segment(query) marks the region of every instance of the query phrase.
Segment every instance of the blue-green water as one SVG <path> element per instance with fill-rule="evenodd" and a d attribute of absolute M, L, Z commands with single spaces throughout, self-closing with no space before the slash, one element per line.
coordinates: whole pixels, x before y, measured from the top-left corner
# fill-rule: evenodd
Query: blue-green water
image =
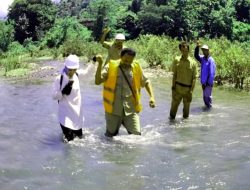
<path fill-rule="evenodd" d="M 85 120 L 84 139 L 65 144 L 61 142 L 61 130 L 57 122 L 57 102 L 52 100 L 51 96 L 52 78 L 47 78 L 39 82 L 28 80 L 19 81 L 1 79 L 0 84 L 0 168 L 0 190 L 7 190 L 107 190 L 160 190 L 167 189 L 176 190 L 211 189 L 250 190 L 250 184 L 250 97 L 248 93 L 231 92 L 215 88 L 213 93 L 214 97 L 214 107 L 209 113 L 202 110 L 203 105 L 200 86 L 197 84 L 191 107 L 190 119 L 182 121 L 182 105 L 180 105 L 176 122 L 168 122 L 168 116 L 171 102 L 170 79 L 164 78 L 152 79 L 158 106 L 154 110 L 148 107 L 148 97 L 144 88 L 143 99 L 144 110 L 141 114 L 142 136 L 127 135 L 122 127 L 120 135 L 111 140 L 104 138 L 105 127 L 104 113 L 102 103 L 102 86 L 94 86 L 94 74 L 92 73 L 81 79 L 81 83 Z"/>

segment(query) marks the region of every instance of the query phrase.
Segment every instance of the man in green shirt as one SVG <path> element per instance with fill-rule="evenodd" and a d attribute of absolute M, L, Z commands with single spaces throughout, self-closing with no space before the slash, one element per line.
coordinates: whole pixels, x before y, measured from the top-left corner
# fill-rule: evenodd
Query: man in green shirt
<path fill-rule="evenodd" d="M 106 126 L 106 131 L 105 136 L 111 137 L 117 135 L 119 131 L 119 129 L 122 123 L 130 135 L 131 134 L 140 135 L 141 133 L 139 115 L 138 113 L 141 111 L 140 96 L 140 88 L 145 87 L 150 97 L 149 104 L 150 107 L 155 107 L 155 103 L 153 91 L 149 80 L 144 74 L 139 64 L 134 59 L 137 53 L 133 50 L 128 48 L 124 48 L 121 53 L 120 59 L 116 61 L 110 60 L 108 64 L 104 67 L 102 67 L 103 62 L 101 54 L 96 56 L 96 61 L 99 63 L 97 69 L 95 77 L 95 83 L 98 85 L 102 83 L 104 84 L 103 93 L 103 102 L 105 110 Z"/>
<path fill-rule="evenodd" d="M 174 59 L 172 67 L 173 74 L 172 85 L 172 99 L 170 113 L 170 119 L 175 119 L 179 104 L 180 104 L 181 100 L 183 100 L 183 118 L 188 118 L 189 114 L 190 104 L 192 100 L 192 95 L 195 85 L 197 74 L 197 65 L 194 59 L 192 59 L 189 55 L 189 45 L 185 42 L 183 42 L 179 44 L 179 48 L 181 52 L 182 56 L 178 56 Z"/>
<path fill-rule="evenodd" d="M 100 44 L 101 42 L 102 46 L 108 50 L 108 55 L 107 57 L 104 65 L 106 65 L 109 61 L 110 60 L 116 60 L 120 59 L 120 54 L 122 50 L 124 47 L 123 42 L 124 44 L 125 38 L 124 34 L 118 33 L 120 34 L 116 34 L 114 42 L 111 42 L 105 41 L 106 35 L 109 33 L 110 29 L 111 28 L 105 28 L 101 37 Z"/>

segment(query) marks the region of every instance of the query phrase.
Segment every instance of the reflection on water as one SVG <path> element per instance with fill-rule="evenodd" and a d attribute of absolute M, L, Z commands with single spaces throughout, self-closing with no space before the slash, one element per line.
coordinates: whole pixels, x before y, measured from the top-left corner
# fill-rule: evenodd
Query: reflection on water
<path fill-rule="evenodd" d="M 102 87 L 94 85 L 93 74 L 89 75 L 81 81 L 82 88 L 85 120 L 84 139 L 78 139 L 68 144 L 61 143 L 62 134 L 57 121 L 57 103 L 53 101 L 50 94 L 52 79 L 47 79 L 43 81 L 9 81 L 1 80 L 0 85 L 0 112 L 1 116 L 0 123 L 0 182 L 1 190 L 22 189 L 63 190 L 76 189 L 101 190 L 154 189 L 243 189 L 248 190 L 250 186 L 250 153 L 250 127 L 249 94 L 224 91 L 214 88 L 214 107 L 210 112 L 202 109 L 201 91 L 197 85 L 190 111 L 190 119 L 186 120 L 181 119 L 182 105 L 180 105 L 176 121 L 171 122 L 167 119 L 169 113 L 171 97 L 170 88 L 170 81 L 166 79 L 158 79 L 153 81 L 158 106 L 154 109 L 148 109 L 148 95 L 143 91 L 143 100 L 144 110 L 141 114 L 142 136 L 127 135 L 126 130 L 122 128 L 119 136 L 109 139 L 104 137 L 105 126 L 101 95 Z"/>

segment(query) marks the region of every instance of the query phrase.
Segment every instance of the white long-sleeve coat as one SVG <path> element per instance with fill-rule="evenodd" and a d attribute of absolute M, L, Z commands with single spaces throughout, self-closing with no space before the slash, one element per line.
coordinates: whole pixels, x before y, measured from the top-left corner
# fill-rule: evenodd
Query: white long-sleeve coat
<path fill-rule="evenodd" d="M 62 73 L 63 77 L 61 88 L 60 87 L 60 81 L 61 75 L 58 75 L 54 83 L 53 90 L 53 99 L 59 101 L 58 106 L 58 117 L 59 123 L 66 127 L 71 129 L 74 130 L 78 130 L 82 128 L 84 120 L 82 104 L 82 99 L 80 90 L 79 77 L 81 77 L 74 74 L 73 76 L 74 84 L 73 82 L 71 93 L 68 95 L 62 95 L 62 90 L 68 82 L 69 80 L 68 76 L 64 73 Z M 85 75 L 88 71 L 90 69 L 91 65 L 90 64 L 86 70 L 79 70 L 78 73 L 80 75 Z"/>

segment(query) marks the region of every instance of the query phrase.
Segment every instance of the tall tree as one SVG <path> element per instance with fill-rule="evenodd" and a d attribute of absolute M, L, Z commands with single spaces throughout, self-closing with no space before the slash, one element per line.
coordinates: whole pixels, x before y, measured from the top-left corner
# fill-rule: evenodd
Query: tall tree
<path fill-rule="evenodd" d="M 90 0 L 61 0 L 59 4 L 58 5 L 58 13 L 59 17 L 63 17 L 74 16 L 79 17 L 80 14 L 82 9 L 89 5 Z"/>
<path fill-rule="evenodd" d="M 14 33 L 15 40 L 20 41 L 18 42 L 23 43 L 26 38 L 30 38 L 34 41 L 36 41 L 42 38 L 47 30 L 53 26 L 57 11 L 57 8 L 55 4 L 50 0 L 15 0 L 10 7 L 8 15 L 8 20 L 12 20 L 14 22 L 14 26 L 15 34 Z"/>
<path fill-rule="evenodd" d="M 104 20 L 106 16 L 106 11 L 107 9 L 105 5 L 101 5 L 98 7 L 98 11 L 96 21 L 94 25 L 94 27 L 93 34 L 96 41 L 99 41 L 101 36 L 104 25 Z"/>
<path fill-rule="evenodd" d="M 235 2 L 236 16 L 238 21 L 244 22 L 249 24 L 250 22 L 250 0 L 235 0 Z"/>

